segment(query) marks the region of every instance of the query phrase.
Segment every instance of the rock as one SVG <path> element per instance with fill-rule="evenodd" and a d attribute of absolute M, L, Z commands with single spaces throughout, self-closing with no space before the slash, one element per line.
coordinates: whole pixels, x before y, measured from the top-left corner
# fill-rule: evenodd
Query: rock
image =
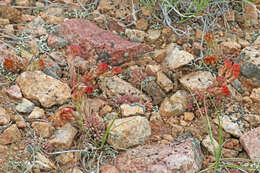
<path fill-rule="evenodd" d="M 146 77 L 141 83 L 142 89 L 143 90 L 152 98 L 152 103 L 154 104 L 158 104 L 162 101 L 165 96 L 166 98 L 166 94 L 164 92 L 157 83 L 156 81 L 155 83 L 155 78 L 151 76 Z"/>
<path fill-rule="evenodd" d="M 140 19 L 136 22 L 136 29 L 145 31 L 146 29 L 147 31 L 148 25 L 148 21 L 146 19 L 142 18 Z"/>
<path fill-rule="evenodd" d="M 134 116 L 132 117 L 120 119 L 116 119 L 113 124 L 109 133 L 108 139 L 107 141 L 112 147 L 116 149 L 120 149 L 124 148 L 124 149 L 135 146 L 141 144 L 142 144 L 148 139 L 151 134 L 151 128 L 149 122 L 145 117 L 138 116 Z"/>
<path fill-rule="evenodd" d="M 245 10 L 243 15 L 244 23 L 247 27 L 253 26 L 258 24 L 258 14 L 256 6 L 250 3 L 246 3 L 245 6 L 246 4 Z"/>
<path fill-rule="evenodd" d="M 241 102 L 242 100 L 243 99 L 241 94 L 234 88 L 230 85 L 227 85 L 228 89 L 230 92 L 231 98 L 238 102 Z"/>
<path fill-rule="evenodd" d="M 74 154 L 71 152 L 67 153 L 62 153 L 55 158 L 56 161 L 63 165 L 64 165 L 68 164 L 73 163 L 74 159 Z"/>
<path fill-rule="evenodd" d="M 187 121 L 192 121 L 193 120 L 195 116 L 193 112 L 184 112 L 184 120 Z"/>
<path fill-rule="evenodd" d="M 22 98 L 22 94 L 20 89 L 18 85 L 12 85 L 11 87 L 6 90 L 6 92 L 11 98 L 20 99 Z"/>
<path fill-rule="evenodd" d="M 26 123 L 22 115 L 16 115 L 15 117 L 15 121 L 18 128 L 23 128 L 27 127 Z"/>
<path fill-rule="evenodd" d="M 201 40 L 202 38 L 202 32 L 203 34 L 202 30 L 198 29 L 196 29 L 196 31 L 195 36 L 196 40 Z"/>
<path fill-rule="evenodd" d="M 56 79 L 60 79 L 61 75 L 60 71 L 62 71 L 58 64 L 50 58 L 44 58 L 42 59 L 44 64 L 45 64 L 43 68 L 41 70 L 47 75 Z"/>
<path fill-rule="evenodd" d="M 252 90 L 250 97 L 253 101 L 260 103 L 260 88 L 256 88 Z"/>
<path fill-rule="evenodd" d="M 35 102 L 39 102 L 43 107 L 48 108 L 54 105 L 58 104 L 62 104 L 68 100 L 71 96 L 71 92 L 69 87 L 67 84 L 63 83 L 58 80 L 44 74 L 44 73 L 40 71 L 36 71 L 32 72 L 28 71 L 27 72 L 23 72 L 16 80 L 17 85 L 18 84 L 21 89 L 24 96 L 25 97 Z"/>
<path fill-rule="evenodd" d="M 9 123 L 10 121 L 10 116 L 4 108 L 0 107 L 0 126 L 3 125 L 5 125 Z"/>
<path fill-rule="evenodd" d="M 251 160 L 259 161 L 260 159 L 260 127 L 259 127 L 252 130 L 240 137 L 240 142 L 243 147 L 247 153 Z"/>
<path fill-rule="evenodd" d="M 104 165 L 106 166 L 102 166 L 101 169 L 101 173 L 120 173 L 117 168 L 111 165 Z"/>
<path fill-rule="evenodd" d="M 80 168 L 76 167 L 74 167 L 72 168 L 67 170 L 65 173 L 83 173 Z"/>
<path fill-rule="evenodd" d="M 22 99 L 22 103 L 20 103 L 16 106 L 16 110 L 21 113 L 28 113 L 32 112 L 32 111 L 34 108 L 34 104 L 30 101 L 24 98 Z"/>
<path fill-rule="evenodd" d="M 118 168 L 120 172 L 130 172 L 141 173 L 145 172 L 154 173 L 162 172 L 167 173 L 180 172 L 193 173 L 197 172 L 201 169 L 203 158 L 203 156 L 200 148 L 200 144 L 198 140 L 190 137 L 183 137 L 177 139 L 173 141 L 162 144 L 146 145 L 131 149 L 127 150 L 128 151 L 122 153 L 116 158 L 115 163 L 116 167 Z"/>
<path fill-rule="evenodd" d="M 147 17 L 151 16 L 152 12 L 153 11 L 149 8 L 143 7 L 141 7 L 142 15 L 146 16 Z"/>
<path fill-rule="evenodd" d="M 50 57 L 60 66 L 66 66 L 67 63 L 65 55 L 58 51 L 54 52 L 56 51 L 50 53 Z"/>
<path fill-rule="evenodd" d="M 201 89 L 205 89 L 212 85 L 215 79 L 215 78 L 210 72 L 206 71 L 198 71 L 196 72 L 195 72 L 188 74 L 184 76 L 180 79 L 181 84 L 190 89 L 190 90 Z"/>
<path fill-rule="evenodd" d="M 167 53 L 166 49 L 157 49 L 153 51 L 152 54 L 152 58 L 158 63 L 160 63 L 164 61 Z"/>
<path fill-rule="evenodd" d="M 168 119 L 172 116 L 177 116 L 183 114 L 187 108 L 187 93 L 183 90 L 179 90 L 169 98 L 166 97 L 162 103 L 161 104 L 160 108 L 159 108 L 162 118 L 164 118 Z"/>
<path fill-rule="evenodd" d="M 212 140 L 208 134 L 204 139 L 203 138 L 202 144 L 206 149 L 207 147 L 208 152 L 209 151 L 213 156 L 216 151 L 216 153 L 217 153 L 219 149 L 219 145 L 217 141 L 212 137 Z M 215 150 L 215 152 L 213 151 Z"/>
<path fill-rule="evenodd" d="M 240 72 L 241 70 L 242 75 L 244 76 L 255 84 L 260 87 L 260 58 L 259 60 L 260 54 L 260 46 L 251 46 L 244 48 L 241 52 L 238 61 L 241 67 Z"/>
<path fill-rule="evenodd" d="M 160 87 L 164 89 L 164 91 L 168 93 L 169 92 L 173 89 L 173 82 L 161 71 L 158 72 L 156 78 L 157 76 L 157 83 L 158 83 Z"/>
<path fill-rule="evenodd" d="M 0 144 L 5 145 L 10 144 L 17 141 L 22 137 L 20 132 L 16 125 L 14 124 L 12 125 L 5 130 L 4 129 L 3 133 L 0 134 Z"/>
<path fill-rule="evenodd" d="M 161 66 L 159 65 L 149 65 L 151 64 L 147 65 L 145 71 L 148 75 L 155 76 L 156 78 L 156 74 L 161 70 Z"/>
<path fill-rule="evenodd" d="M 35 107 L 28 117 L 30 119 L 36 119 L 43 118 L 45 115 L 44 110 L 38 107 Z"/>
<path fill-rule="evenodd" d="M 144 115 L 145 113 L 145 107 L 143 105 L 139 104 L 138 104 L 132 103 L 134 104 L 122 104 L 120 107 L 122 116 L 126 117 L 132 115 Z"/>
<path fill-rule="evenodd" d="M 228 22 L 234 22 L 235 20 L 235 14 L 233 10 L 230 10 L 226 12 L 225 17 Z"/>
<path fill-rule="evenodd" d="M 248 111 L 239 103 L 235 102 L 232 102 L 225 104 L 223 109 L 222 111 L 224 116 L 222 118 L 222 124 L 221 124 L 224 130 L 228 133 L 237 137 L 244 135 L 242 134 L 249 130 L 249 125 L 247 121 L 246 121 L 244 117 L 248 115 Z"/>
<path fill-rule="evenodd" d="M 171 45 L 167 47 L 170 47 L 168 48 L 166 57 L 163 63 L 168 68 L 172 70 L 174 70 L 182 66 L 187 64 L 193 60 L 194 58 L 194 56 L 188 52 L 184 51 L 185 50 L 181 50 L 174 44 Z"/>
<path fill-rule="evenodd" d="M 63 38 L 55 36 L 56 35 L 50 34 L 48 36 L 48 41 L 47 39 L 48 46 L 50 46 L 52 48 L 58 49 L 64 47 L 66 44 L 66 42 Z"/>
<path fill-rule="evenodd" d="M 222 156 L 225 158 L 237 158 L 237 157 L 239 153 L 239 152 L 234 150 L 223 148 L 222 151 Z"/>
<path fill-rule="evenodd" d="M 28 161 L 26 166 L 28 167 L 32 166 L 32 167 L 41 169 L 46 171 L 52 169 L 57 169 L 54 163 L 49 159 L 45 156 L 39 152 L 38 151 L 35 155 L 35 160 L 31 161 L 33 162 L 31 163 Z"/>
<path fill-rule="evenodd" d="M 144 94 L 143 94 L 137 89 L 130 84 L 131 83 L 126 82 L 118 77 L 116 76 L 113 77 L 106 77 L 102 79 L 101 80 L 99 84 L 100 87 L 104 93 L 105 94 L 109 97 L 112 98 L 110 97 L 121 95 L 132 95 L 136 96 L 145 101 L 149 101 L 152 99 L 150 98 Z"/>
<path fill-rule="evenodd" d="M 6 25 L 10 23 L 9 20 L 10 19 L 6 19 L 0 18 L 0 25 Z"/>
<path fill-rule="evenodd" d="M 89 56 L 93 57 L 93 50 L 95 50 L 94 54 L 98 55 L 101 58 L 106 59 L 106 62 L 110 63 L 113 65 L 117 65 L 126 62 L 135 58 L 147 51 L 152 50 L 148 45 L 132 42 L 130 42 L 125 39 L 113 34 L 98 27 L 89 21 L 84 19 L 69 19 L 64 22 L 57 28 L 58 36 L 64 37 L 69 43 L 78 44 L 83 42 L 82 47 L 85 51 L 84 57 L 89 57 Z M 100 1 L 99 5 L 102 3 Z"/>
<path fill-rule="evenodd" d="M 137 42 L 143 42 L 146 35 L 147 34 L 143 31 L 132 29 L 126 29 L 125 32 L 125 34 L 130 41 Z"/>
<path fill-rule="evenodd" d="M 0 145 L 0 153 L 6 153 L 4 152 L 8 151 L 8 147 L 5 145 Z"/>
<path fill-rule="evenodd" d="M 240 44 L 236 43 L 238 42 L 231 41 L 227 41 L 229 42 L 222 42 L 220 45 L 221 48 L 225 54 L 230 54 L 240 51 L 241 47 Z"/>
<path fill-rule="evenodd" d="M 69 149 L 75 136 L 77 132 L 77 131 L 69 122 L 62 127 L 58 129 L 55 133 L 55 138 L 50 140 L 49 143 L 53 146 L 60 149 Z"/>
<path fill-rule="evenodd" d="M 101 116 L 103 116 L 111 112 L 112 112 L 113 108 L 111 106 L 107 105 L 106 105 L 99 111 L 101 112 L 99 112 Z"/>
<path fill-rule="evenodd" d="M 160 38 L 161 32 L 160 30 L 150 30 L 148 31 L 147 40 L 153 43 L 154 42 Z"/>
<path fill-rule="evenodd" d="M 260 46 L 260 37 L 259 35 L 253 43 L 253 46 Z M 248 44 L 248 46 L 249 46 L 249 45 Z"/>
<path fill-rule="evenodd" d="M 33 129 L 36 131 L 39 136 L 45 138 L 50 137 L 52 132 L 54 129 L 50 123 L 46 122 L 33 122 L 32 125 Z"/>

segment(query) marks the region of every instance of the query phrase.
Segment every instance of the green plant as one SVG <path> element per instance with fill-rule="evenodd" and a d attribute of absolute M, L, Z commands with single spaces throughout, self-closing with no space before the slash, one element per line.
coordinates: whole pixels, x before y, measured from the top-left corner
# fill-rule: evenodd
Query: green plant
<path fill-rule="evenodd" d="M 156 5 L 156 0 L 140 0 L 140 3 L 147 8 L 151 8 L 151 7 Z"/>

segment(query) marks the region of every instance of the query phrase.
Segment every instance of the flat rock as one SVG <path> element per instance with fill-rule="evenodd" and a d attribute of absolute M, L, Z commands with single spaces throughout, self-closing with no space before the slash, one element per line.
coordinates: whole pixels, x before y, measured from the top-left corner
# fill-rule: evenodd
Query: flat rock
<path fill-rule="evenodd" d="M 115 164 L 117 168 L 118 168 L 120 172 L 128 172 L 143 173 L 147 172 L 152 173 L 156 173 L 160 172 L 167 173 L 179 172 L 192 173 L 198 172 L 201 168 L 203 159 L 203 156 L 200 148 L 200 144 L 199 140 L 189 137 L 180 137 L 173 141 L 162 144 L 146 145 L 127 150 L 127 151 L 120 154 L 115 160 Z"/>
<path fill-rule="evenodd" d="M 102 90 L 107 96 L 111 98 L 111 97 L 121 95 L 133 95 L 138 97 L 145 101 L 151 101 L 151 98 L 142 93 L 141 92 L 141 91 L 134 87 L 129 83 L 123 80 L 116 76 L 112 77 L 106 77 L 102 79 L 101 78 L 100 85 L 99 85 Z"/>
<path fill-rule="evenodd" d="M 258 127 L 246 133 L 242 136 L 240 138 L 240 142 L 243 147 L 249 156 L 252 160 L 260 161 L 260 127 Z"/>
<path fill-rule="evenodd" d="M 173 46 L 168 46 L 167 54 L 165 58 L 164 62 L 163 62 L 166 67 L 172 70 L 174 70 L 182 66 L 187 64 L 193 60 L 194 58 L 195 57 L 191 54 L 183 50 L 180 50 L 179 47 L 172 45 Z"/>
<path fill-rule="evenodd" d="M 161 32 L 160 30 L 149 30 L 147 34 L 147 40 L 151 42 L 154 42 L 160 38 Z"/>
<path fill-rule="evenodd" d="M 113 65 L 117 65 L 126 62 L 135 58 L 147 51 L 149 51 L 152 49 L 150 47 L 144 44 L 127 41 L 127 40 L 119 36 L 115 35 L 108 31 L 105 31 L 89 21 L 84 19 L 70 19 L 60 24 L 57 30 L 59 36 L 64 37 L 66 41 L 74 44 L 85 43 L 81 46 L 84 50 L 84 57 L 88 58 L 90 55 L 89 53 L 95 50 L 95 54 L 102 58 L 107 60 L 105 61 Z"/>
<path fill-rule="evenodd" d="M 48 108 L 54 105 L 58 104 L 62 104 L 68 100 L 71 96 L 71 92 L 69 87 L 67 84 L 63 83 L 56 79 L 47 75 L 40 71 L 29 72 L 28 70 L 28 72 L 24 72 L 17 78 L 16 82 L 19 86 L 25 98 L 29 99 L 34 102 L 38 103 L 39 102 L 43 107 Z"/>
<path fill-rule="evenodd" d="M 112 147 L 116 149 L 120 149 L 124 148 L 124 149 L 135 146 L 141 144 L 142 144 L 148 139 L 151 134 L 151 128 L 149 122 L 145 117 L 138 116 L 134 116 L 132 117 L 120 119 L 115 120 L 113 124 L 109 133 L 108 139 L 107 141 Z"/>
<path fill-rule="evenodd" d="M 69 149 L 75 136 L 77 132 L 77 131 L 69 122 L 62 127 L 55 131 L 55 138 L 50 140 L 49 143 L 53 146 L 60 149 Z"/>
<path fill-rule="evenodd" d="M 190 89 L 190 90 L 201 89 L 205 89 L 212 85 L 215 79 L 213 75 L 210 72 L 206 71 L 197 71 L 199 72 L 194 72 L 186 75 L 181 78 L 180 80 L 181 84 Z"/>
<path fill-rule="evenodd" d="M 121 112 L 122 116 L 126 117 L 132 115 L 144 115 L 145 113 L 145 107 L 143 105 L 139 104 L 132 103 L 134 104 L 124 104 L 120 105 Z"/>
<path fill-rule="evenodd" d="M 7 145 L 5 144 L 10 144 L 17 141 L 22 137 L 20 132 L 16 125 L 14 124 L 12 125 L 5 130 L 4 129 L 3 133 L 0 134 L 0 144 Z"/>
<path fill-rule="evenodd" d="M 161 71 L 160 70 L 157 74 L 157 77 L 156 75 L 157 82 L 160 86 L 160 87 L 164 89 L 164 91 L 168 93 L 169 92 L 172 90 L 174 85 L 172 81 Z"/>
<path fill-rule="evenodd" d="M 32 125 L 33 129 L 37 132 L 39 136 L 44 137 L 42 138 L 50 137 L 51 134 L 54 129 L 54 128 L 50 123 L 46 122 L 33 122 Z"/>
<path fill-rule="evenodd" d="M 10 121 L 10 116 L 4 108 L 0 107 L 0 125 L 5 125 L 9 123 Z"/>
<path fill-rule="evenodd" d="M 16 106 L 16 110 L 21 113 L 28 113 L 32 112 L 32 111 L 34 108 L 34 103 L 33 103 L 27 99 L 23 98 L 21 103 L 20 103 Z"/>
<path fill-rule="evenodd" d="M 28 117 L 30 119 L 35 119 L 42 118 L 46 115 L 45 114 L 44 110 L 38 107 L 35 107 Z"/>

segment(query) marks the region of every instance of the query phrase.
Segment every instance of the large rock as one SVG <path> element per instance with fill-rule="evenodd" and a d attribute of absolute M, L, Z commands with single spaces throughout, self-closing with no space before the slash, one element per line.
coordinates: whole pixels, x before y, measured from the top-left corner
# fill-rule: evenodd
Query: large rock
<path fill-rule="evenodd" d="M 57 30 L 58 31 L 58 35 L 65 38 L 65 40 L 73 44 L 81 44 L 84 51 L 84 57 L 88 58 L 91 54 L 95 50 L 94 54 L 98 55 L 100 59 L 101 57 L 105 61 L 114 65 L 123 63 L 133 59 L 145 52 L 151 50 L 149 46 L 142 44 L 128 41 L 121 37 L 113 34 L 100 28 L 94 24 L 87 20 L 83 19 L 71 19 L 67 20 L 60 25 Z"/>
<path fill-rule="evenodd" d="M 257 85 L 260 86 L 260 45 L 254 45 L 256 46 L 251 46 L 247 47 L 242 50 L 239 58 L 238 61 L 241 66 L 241 71 L 242 75 Z"/>
<path fill-rule="evenodd" d="M 257 128 L 252 130 L 240 137 L 240 142 L 243 147 L 246 151 L 250 158 L 250 159 L 260 161 L 260 127 Z"/>
<path fill-rule="evenodd" d="M 71 96 L 71 91 L 68 85 L 43 73 L 44 72 L 38 71 L 33 72 L 27 71 L 29 72 L 24 72 L 17 78 L 16 82 L 19 86 L 24 96 L 25 97 L 30 100 L 34 102 L 39 103 L 44 107 L 48 108 L 54 105 L 58 104 L 62 104 L 68 100 Z"/>
<path fill-rule="evenodd" d="M 181 84 L 185 86 L 186 87 L 191 90 L 200 89 L 205 89 L 212 85 L 215 79 L 214 77 L 210 72 L 206 71 L 197 71 L 199 72 L 194 72 L 186 75 L 181 78 L 180 80 Z"/>
<path fill-rule="evenodd" d="M 0 133 L 0 144 L 7 145 L 5 144 L 10 144 L 17 141 L 21 138 L 21 134 L 19 130 L 15 124 L 13 125 L 12 125 L 5 130 L 4 131 L 1 135 Z"/>
<path fill-rule="evenodd" d="M 113 124 L 109 133 L 108 142 L 113 148 L 118 149 L 124 149 L 135 146 L 141 144 L 142 144 L 148 139 L 151 134 L 151 128 L 149 122 L 145 117 L 138 116 L 134 116 L 132 117 L 120 119 L 115 120 Z"/>
<path fill-rule="evenodd" d="M 179 90 L 169 98 L 165 98 L 160 107 L 160 110 L 159 108 L 162 117 L 167 119 L 171 117 L 172 116 L 177 116 L 183 114 L 187 108 L 187 96 L 188 94 L 183 90 Z"/>
<path fill-rule="evenodd" d="M 0 125 L 5 125 L 9 123 L 10 121 L 10 116 L 4 108 L 0 107 Z"/>
<path fill-rule="evenodd" d="M 123 80 L 116 76 L 112 77 L 106 77 L 102 79 L 101 80 L 99 87 L 100 85 L 100 87 L 107 96 L 111 97 L 121 95 L 132 95 L 136 96 L 145 101 L 150 101 L 151 99 L 147 96 L 146 95 L 141 93 L 141 91 L 134 87 L 129 83 Z"/>
<path fill-rule="evenodd" d="M 174 141 L 162 144 L 148 145 L 141 146 L 133 149 L 128 150 L 117 157 L 115 162 L 118 169 L 122 172 L 129 173 L 127 172 L 142 173 L 148 172 L 151 173 L 160 173 L 158 172 L 169 173 L 178 172 L 193 173 L 197 172 L 201 169 L 203 157 L 200 147 L 200 142 L 196 139 L 189 137 L 185 136 L 181 138 L 178 138 Z"/>
<path fill-rule="evenodd" d="M 187 64 L 193 60 L 194 58 L 195 57 L 191 54 L 183 50 L 181 50 L 176 46 L 173 44 L 168 46 L 167 54 L 165 59 L 164 62 L 165 65 L 172 70 L 174 70 L 182 66 Z"/>
<path fill-rule="evenodd" d="M 53 146 L 57 148 L 68 149 L 69 149 L 75 136 L 77 132 L 77 130 L 69 123 L 66 124 L 55 132 L 55 138 L 52 139 L 48 142 Z"/>

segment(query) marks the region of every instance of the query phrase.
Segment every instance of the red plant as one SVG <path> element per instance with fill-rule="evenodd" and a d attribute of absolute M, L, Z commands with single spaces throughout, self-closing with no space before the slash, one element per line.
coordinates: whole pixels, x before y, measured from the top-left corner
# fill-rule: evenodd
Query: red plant
<path fill-rule="evenodd" d="M 238 64 L 233 64 L 232 69 L 234 71 L 240 71 L 240 65 Z"/>
<path fill-rule="evenodd" d="M 121 68 L 117 67 L 115 67 L 112 69 L 112 73 L 115 75 L 122 73 L 121 72 Z"/>
<path fill-rule="evenodd" d="M 93 86 L 88 86 L 84 88 L 84 92 L 89 95 L 93 93 L 94 91 L 94 90 Z"/>
<path fill-rule="evenodd" d="M 38 62 L 41 68 L 44 68 L 45 67 L 45 63 L 44 63 L 43 59 L 39 58 L 41 59 L 38 59 Z"/>
<path fill-rule="evenodd" d="M 63 108 L 60 113 L 60 116 L 61 120 L 71 121 L 73 118 L 73 109 L 69 107 L 65 107 L 67 108 Z"/>
<path fill-rule="evenodd" d="M 226 85 L 222 86 L 221 90 L 222 88 L 222 93 L 225 97 L 226 96 L 230 95 L 230 92 L 227 86 Z"/>
<path fill-rule="evenodd" d="M 213 37 L 213 34 L 209 33 L 206 33 L 204 37 L 204 39 L 208 42 L 212 41 Z"/>
<path fill-rule="evenodd" d="M 96 73 L 100 75 L 101 74 L 103 74 L 109 70 L 109 68 L 106 62 L 101 62 L 103 63 L 100 63 L 96 69 Z"/>
<path fill-rule="evenodd" d="M 228 60 L 227 59 L 224 63 L 224 67 L 228 69 L 232 68 L 232 62 Z"/>
<path fill-rule="evenodd" d="M 3 66 L 4 64 L 4 68 L 8 71 L 9 71 L 13 70 L 14 72 L 16 65 L 16 64 L 14 60 L 13 59 L 5 58 L 4 61 Z"/>
<path fill-rule="evenodd" d="M 75 56 L 79 56 L 81 53 L 81 47 L 77 45 L 71 45 L 70 47 L 70 51 L 71 55 Z"/>
<path fill-rule="evenodd" d="M 204 58 L 204 62 L 209 65 L 213 65 L 217 60 L 216 57 L 212 56 L 211 56 Z"/>

